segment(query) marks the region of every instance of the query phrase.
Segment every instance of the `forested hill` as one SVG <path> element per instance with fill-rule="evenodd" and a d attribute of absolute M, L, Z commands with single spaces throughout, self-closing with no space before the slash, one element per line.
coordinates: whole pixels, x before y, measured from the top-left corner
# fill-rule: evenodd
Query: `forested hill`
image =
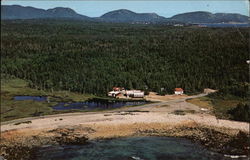
<path fill-rule="evenodd" d="M 128 23 L 153 24 L 157 23 L 158 24 L 170 24 L 170 25 L 178 23 L 250 23 L 249 17 L 240 14 L 224 13 L 219 13 L 213 14 L 209 12 L 199 11 L 179 14 L 169 18 L 164 17 L 155 13 L 136 13 L 132 11 L 125 9 L 121 9 L 108 12 L 99 17 L 89 17 L 76 13 L 73 9 L 69 8 L 58 7 L 46 10 L 33 7 L 26 7 L 18 5 L 1 5 L 1 19 L 42 19 L 46 18 L 59 19 L 74 19 L 88 21 L 93 21 L 113 23 Z"/>
<path fill-rule="evenodd" d="M 155 23 L 160 22 L 165 23 L 163 22 L 168 22 L 170 23 L 171 21 L 164 17 L 160 16 L 155 13 L 136 13 L 129 10 L 123 9 L 119 9 L 121 10 L 117 10 L 106 13 L 99 18 L 99 20 L 107 22 L 112 22 L 129 23 L 139 23 L 148 22 Z"/>
<path fill-rule="evenodd" d="M 176 16 L 171 17 L 172 20 L 174 20 L 186 23 L 228 23 L 232 22 L 245 23 L 250 23 L 250 20 L 248 16 L 240 15 L 241 14 L 225 13 L 219 13 L 213 14 L 209 12 L 199 11 L 197 12 L 192 12 L 175 15 Z"/>
<path fill-rule="evenodd" d="M 51 18 L 55 19 L 62 18 L 73 19 L 82 20 L 86 20 L 91 21 L 92 19 L 86 16 L 78 14 L 73 10 L 69 8 L 59 7 L 54 8 L 46 10 L 33 7 L 26 7 L 18 5 L 1 5 L 1 19 L 38 19 Z"/>
<path fill-rule="evenodd" d="M 34 21 L 31 20 L 27 21 L 2 21 L 2 37 L 1 54 L 2 64 L 1 69 L 2 73 L 10 74 L 28 80 L 31 86 L 35 88 L 59 90 L 64 89 L 78 92 L 100 94 L 104 94 L 114 86 L 122 86 L 129 89 L 147 89 L 155 91 L 165 88 L 166 92 L 172 93 L 174 87 L 179 87 L 184 88 L 186 92 L 193 92 L 200 91 L 207 87 L 215 89 L 232 88 L 236 92 L 242 93 L 247 90 L 248 74 L 248 66 L 245 61 L 249 58 L 249 28 L 241 29 L 231 28 L 221 29 L 185 27 L 171 27 L 152 25 L 132 25 L 88 23 L 66 21 Z"/>

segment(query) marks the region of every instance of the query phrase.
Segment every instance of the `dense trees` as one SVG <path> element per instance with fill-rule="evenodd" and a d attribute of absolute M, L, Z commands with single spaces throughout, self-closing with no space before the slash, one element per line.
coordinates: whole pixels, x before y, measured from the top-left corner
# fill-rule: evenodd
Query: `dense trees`
<path fill-rule="evenodd" d="M 185 28 L 163 26 L 143 25 L 107 24 L 81 22 L 75 21 L 29 20 L 25 21 L 2 21 L 2 39 L 1 52 L 2 64 L 1 71 L 21 78 L 29 80 L 31 86 L 36 88 L 57 90 L 64 89 L 85 93 L 104 94 L 114 86 L 123 86 L 127 88 L 146 89 L 160 91 L 163 87 L 168 94 L 176 87 L 181 87 L 190 93 L 200 91 L 204 88 L 224 89 L 236 84 L 248 83 L 248 66 L 245 62 L 249 57 L 249 51 L 248 46 L 249 38 L 248 29 L 220 28 L 222 29 L 185 27 Z"/>
<path fill-rule="evenodd" d="M 250 106 L 249 104 L 245 104 L 239 103 L 236 107 L 228 111 L 228 113 L 231 115 L 231 119 L 238 121 L 250 122 Z"/>

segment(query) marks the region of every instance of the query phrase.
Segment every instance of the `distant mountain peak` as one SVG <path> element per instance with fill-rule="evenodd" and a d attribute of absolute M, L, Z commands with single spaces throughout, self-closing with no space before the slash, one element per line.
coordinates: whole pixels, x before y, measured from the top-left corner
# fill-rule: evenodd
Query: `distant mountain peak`
<path fill-rule="evenodd" d="M 86 16 L 81 15 L 77 13 L 72 9 L 70 8 L 58 7 L 46 10 L 32 7 L 25 7 L 18 5 L 1 5 L 1 19 L 31 19 L 54 18 L 67 18 L 83 20 L 89 20 L 90 18 Z"/>
<path fill-rule="evenodd" d="M 214 14 L 209 12 L 203 11 L 197 11 L 195 12 L 191 12 L 179 14 L 175 15 L 176 16 L 171 17 L 171 19 L 187 23 L 221 23 L 236 22 L 245 23 L 249 23 L 249 17 L 243 15 L 230 13 L 216 13 Z"/>
<path fill-rule="evenodd" d="M 159 15 L 155 13 L 138 13 L 131 11 L 127 9 L 120 9 L 108 12 L 97 18 L 90 18 L 86 16 L 79 14 L 70 8 L 58 7 L 46 10 L 42 9 L 35 8 L 30 6 L 24 7 L 20 5 L 1 5 L 1 19 L 21 19 L 56 18 L 61 18 L 83 20 L 104 22 L 119 23 L 138 23 L 142 24 L 161 23 L 167 24 L 184 23 L 230 23 L 234 22 L 239 23 L 250 23 L 249 17 L 240 14 L 230 13 L 215 13 L 215 14 L 205 11 L 198 11 L 178 14 L 170 18 L 166 18 Z"/>
<path fill-rule="evenodd" d="M 55 7 L 57 8 L 49 9 L 46 11 L 50 14 L 52 15 L 50 16 L 63 17 L 80 17 L 80 15 L 76 13 L 73 9 L 69 8 L 59 7 Z"/>
<path fill-rule="evenodd" d="M 114 18 L 116 16 L 128 15 L 132 15 L 136 14 L 136 13 L 126 9 L 121 9 L 112 11 L 106 13 L 101 16 L 103 18 L 108 17 L 106 18 L 113 17 Z"/>
<path fill-rule="evenodd" d="M 117 10 L 109 11 L 112 12 L 125 13 L 136 13 L 132 11 L 127 9 L 119 9 Z"/>
<path fill-rule="evenodd" d="M 114 12 L 118 12 L 123 13 L 121 12 L 126 13 L 135 13 L 133 11 L 126 9 L 117 9 L 119 10 L 114 10 Z"/>
<path fill-rule="evenodd" d="M 132 23 L 154 23 L 160 21 L 160 20 L 165 21 L 166 21 L 166 18 L 160 16 L 155 13 L 138 13 L 125 9 L 118 9 L 120 10 L 116 10 L 108 12 L 104 14 L 100 17 L 103 21 L 112 22 Z"/>
<path fill-rule="evenodd" d="M 56 8 L 49 9 L 46 11 L 55 12 L 53 13 L 58 12 L 65 12 L 72 13 L 76 14 L 76 13 L 73 9 L 69 8 L 60 7 L 56 7 Z"/>

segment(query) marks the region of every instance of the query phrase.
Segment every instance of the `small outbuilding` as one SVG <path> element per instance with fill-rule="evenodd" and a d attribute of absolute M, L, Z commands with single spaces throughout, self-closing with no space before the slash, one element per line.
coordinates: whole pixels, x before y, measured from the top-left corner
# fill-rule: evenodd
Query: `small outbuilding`
<path fill-rule="evenodd" d="M 108 96 L 113 97 L 115 97 L 119 94 L 121 93 L 118 91 L 110 91 L 108 94 Z"/>
<path fill-rule="evenodd" d="M 184 92 L 185 91 L 181 88 L 175 88 L 174 94 L 175 93 L 177 95 L 182 95 Z"/>
<path fill-rule="evenodd" d="M 144 96 L 144 92 L 134 92 L 134 95 L 133 93 L 132 97 L 137 98 L 143 98 Z"/>

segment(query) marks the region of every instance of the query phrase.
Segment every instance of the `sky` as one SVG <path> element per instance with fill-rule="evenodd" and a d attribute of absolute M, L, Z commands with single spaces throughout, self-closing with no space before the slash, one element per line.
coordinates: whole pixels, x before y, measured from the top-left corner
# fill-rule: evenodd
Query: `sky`
<path fill-rule="evenodd" d="M 35 0 L 2 0 L 0 5 L 9 5 L 16 4 L 24 6 L 29 6 L 46 9 L 57 7 L 67 7 L 72 9 L 76 11 L 77 13 L 91 17 L 98 17 L 109 11 L 120 9 L 127 9 L 139 13 L 156 13 L 162 16 L 166 17 L 170 17 L 177 14 L 182 13 L 196 11 L 208 11 L 214 13 L 238 13 L 249 16 L 249 0 L 191 0 L 193 1 L 187 0 L 164 0 L 158 1 L 142 0 L 138 1 L 132 0 L 129 1 L 117 0 L 108 1 L 104 0 L 90 1 L 84 0 L 80 1 L 70 0 L 41 0 L 43 1 Z"/>

